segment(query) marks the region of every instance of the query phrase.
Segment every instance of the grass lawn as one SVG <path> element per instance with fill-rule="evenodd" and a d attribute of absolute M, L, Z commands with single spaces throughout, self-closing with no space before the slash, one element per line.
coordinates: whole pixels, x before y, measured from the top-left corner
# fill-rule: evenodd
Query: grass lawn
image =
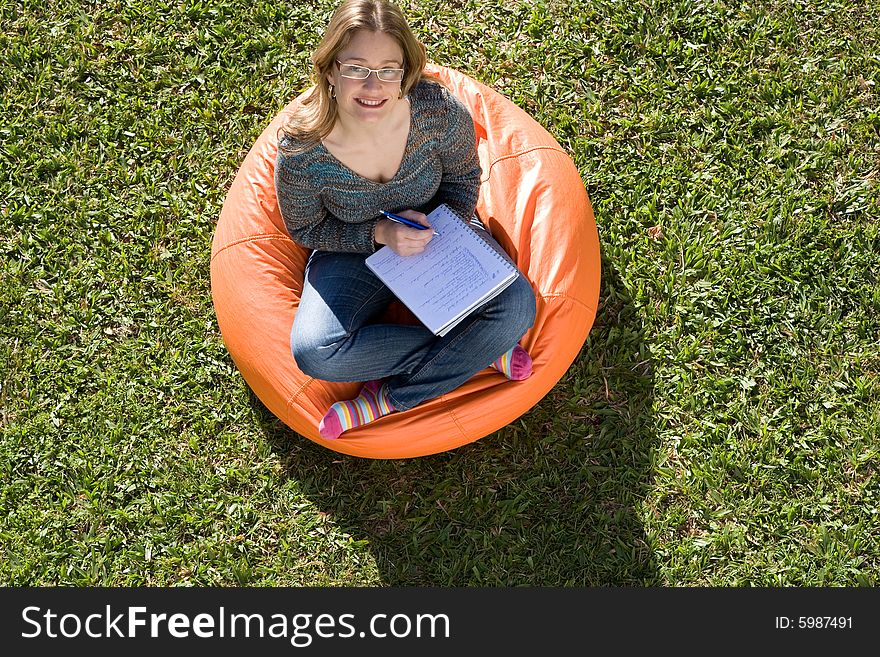
<path fill-rule="evenodd" d="M 243 156 L 271 117 L 307 85 L 308 57 L 336 3 L 325 1 L 207 0 L 0 0 L 0 579 L 6 585 L 221 585 L 874 586 L 880 584 L 880 284 L 880 5 L 872 0 L 531 0 L 405 0 L 401 4 L 434 61 L 457 68 L 501 91 L 542 123 L 572 155 L 593 202 L 603 253 L 600 306 L 593 330 L 567 374 L 537 406 L 508 427 L 473 444 L 437 456 L 397 461 L 358 460 L 323 449 L 284 427 L 251 393 L 225 350 L 210 300 L 209 246 L 226 192 Z"/>

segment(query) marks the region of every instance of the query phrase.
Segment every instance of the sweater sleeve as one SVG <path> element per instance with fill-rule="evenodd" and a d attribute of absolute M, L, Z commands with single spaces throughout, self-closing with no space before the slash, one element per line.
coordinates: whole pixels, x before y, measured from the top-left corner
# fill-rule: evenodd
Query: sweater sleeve
<path fill-rule="evenodd" d="M 302 170 L 302 163 L 297 162 L 295 157 L 283 155 L 279 150 L 275 171 L 275 185 L 279 209 L 288 232 L 293 240 L 306 248 L 338 252 L 372 253 L 375 249 L 373 238 L 376 220 L 355 223 L 344 222 L 328 212 L 321 198 L 321 187 L 307 170 Z"/>
<path fill-rule="evenodd" d="M 481 172 L 476 147 L 476 136 L 472 117 L 462 103 L 448 92 L 444 92 L 449 106 L 447 130 L 440 142 L 439 153 L 443 168 L 442 180 L 435 199 L 439 203 L 446 203 L 467 220 L 474 214 L 478 198 Z"/>

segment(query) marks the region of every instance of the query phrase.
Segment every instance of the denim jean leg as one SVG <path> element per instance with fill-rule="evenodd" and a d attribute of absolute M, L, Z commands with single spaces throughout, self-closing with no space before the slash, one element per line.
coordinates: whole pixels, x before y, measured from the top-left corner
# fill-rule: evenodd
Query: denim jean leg
<path fill-rule="evenodd" d="M 306 267 L 302 294 L 291 332 L 291 351 L 297 365 L 303 373 L 321 380 L 343 382 L 379 379 L 411 371 L 421 363 L 436 337 L 424 327 L 371 323 L 383 312 L 394 297 L 390 291 L 364 264 L 366 255 L 317 251 L 312 254 Z"/>
<path fill-rule="evenodd" d="M 388 382 L 388 394 L 396 409 L 405 410 L 455 389 L 478 372 L 491 364 L 506 352 L 514 347 L 534 322 L 536 314 L 536 301 L 534 291 L 525 276 L 521 274 L 510 286 L 469 316 L 445 336 L 437 339 L 416 371 L 392 377 Z M 487 232 L 481 234 L 490 244 L 494 241 Z"/>

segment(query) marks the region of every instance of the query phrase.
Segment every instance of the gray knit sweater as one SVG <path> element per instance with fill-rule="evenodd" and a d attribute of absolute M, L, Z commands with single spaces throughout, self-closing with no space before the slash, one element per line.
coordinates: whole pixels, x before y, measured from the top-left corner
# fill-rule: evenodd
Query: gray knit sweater
<path fill-rule="evenodd" d="M 358 175 L 340 162 L 319 142 L 293 154 L 286 154 L 279 148 L 275 171 L 275 184 L 279 207 L 287 229 L 293 240 L 310 249 L 370 253 L 374 251 L 373 232 L 383 210 L 394 212 L 412 208 L 426 213 L 441 203 L 446 203 L 462 216 L 468 218 L 472 216 L 476 205 L 481 171 L 476 151 L 473 122 L 466 108 L 445 87 L 423 80 L 410 92 L 411 126 L 403 158 L 396 175 L 386 183 L 375 182 Z M 283 135 L 279 141 L 279 147 L 292 144 L 290 137 Z"/>

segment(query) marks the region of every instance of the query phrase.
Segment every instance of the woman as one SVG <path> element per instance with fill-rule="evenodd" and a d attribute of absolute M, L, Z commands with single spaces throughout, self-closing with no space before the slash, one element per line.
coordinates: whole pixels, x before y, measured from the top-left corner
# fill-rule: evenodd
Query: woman
<path fill-rule="evenodd" d="M 420 326 L 375 323 L 394 296 L 363 264 L 367 256 L 385 244 L 404 257 L 422 252 L 434 233 L 385 219 L 383 209 L 429 227 L 425 213 L 444 202 L 462 217 L 470 217 L 485 239 L 500 249 L 475 216 L 480 176 L 473 123 L 466 109 L 442 85 L 424 75 L 425 49 L 415 38 L 398 7 L 385 0 L 347 0 L 338 7 L 312 60 L 314 86 L 282 129 L 274 177 L 279 207 L 290 237 L 312 251 L 306 267 L 302 295 L 291 334 L 291 352 L 302 373 L 327 381 L 367 381 L 357 398 L 332 404 L 318 429 L 328 439 L 394 411 L 402 411 L 452 390 L 490 364 L 512 380 L 522 380 L 531 374 L 531 357 L 516 343 L 535 320 L 535 296 L 524 275 L 441 338 Z"/>

